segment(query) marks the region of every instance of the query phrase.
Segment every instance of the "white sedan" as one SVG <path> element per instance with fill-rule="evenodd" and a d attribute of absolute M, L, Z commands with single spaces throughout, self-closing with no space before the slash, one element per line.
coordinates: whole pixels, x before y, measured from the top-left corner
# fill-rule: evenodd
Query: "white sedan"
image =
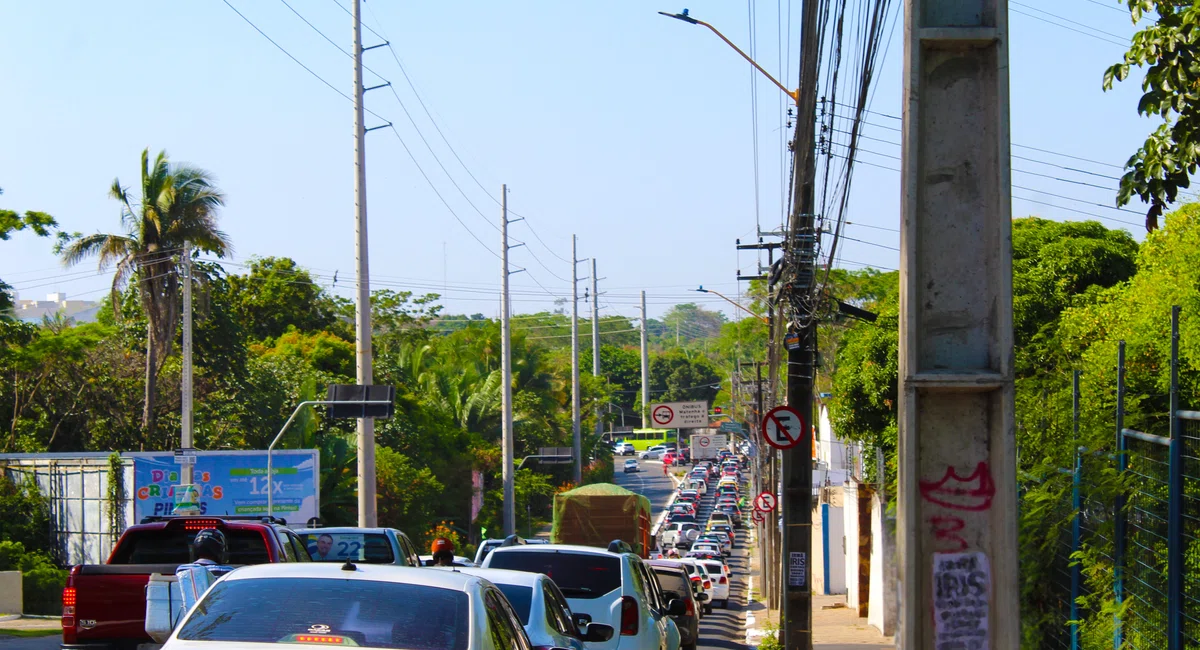
<path fill-rule="evenodd" d="M 608 641 L 614 634 L 613 626 L 597 623 L 580 624 L 581 619 L 572 613 L 564 597 L 555 583 L 544 574 L 500 569 L 469 568 L 456 570 L 489 580 L 503 592 L 519 616 L 530 639 L 536 648 L 560 648 L 574 650 L 584 650 L 584 641 Z"/>
<path fill-rule="evenodd" d="M 639 458 L 645 460 L 659 460 L 668 451 L 666 447 L 662 445 L 658 445 L 649 448 L 638 455 Z"/>
<path fill-rule="evenodd" d="M 486 579 L 459 572 L 379 565 L 322 563 L 284 563 L 246 566 L 228 574 L 216 582 L 190 612 L 163 646 L 163 650 L 224 650 L 255 647 L 260 644 L 283 644 L 315 647 L 344 646 L 366 646 L 378 648 L 448 650 L 531 650 L 532 646 L 520 618 L 500 589 Z"/>

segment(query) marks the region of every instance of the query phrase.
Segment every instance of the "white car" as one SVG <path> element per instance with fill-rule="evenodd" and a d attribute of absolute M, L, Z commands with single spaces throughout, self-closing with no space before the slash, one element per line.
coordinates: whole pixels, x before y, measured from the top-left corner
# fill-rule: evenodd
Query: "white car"
<path fill-rule="evenodd" d="M 638 457 L 643 460 L 650 459 L 656 460 L 661 459 L 662 456 L 669 451 L 664 445 L 656 445 L 640 453 Z"/>
<path fill-rule="evenodd" d="M 728 536 L 723 533 L 706 533 L 699 536 L 695 541 L 716 544 L 720 547 L 723 556 L 730 556 L 732 552 L 732 544 Z"/>
<path fill-rule="evenodd" d="M 637 460 L 633 459 L 628 459 L 624 461 L 623 471 L 626 473 L 632 472 L 636 472 L 640 471 L 639 465 Z"/>
<path fill-rule="evenodd" d="M 499 568 L 546 574 L 553 578 L 575 616 L 585 615 L 587 620 L 610 625 L 618 632 L 608 641 L 587 643 L 589 650 L 679 650 L 681 639 L 678 628 L 669 616 L 685 613 L 686 603 L 675 598 L 668 603 L 650 569 L 626 544 L 615 542 L 608 550 L 594 547 L 567 545 L 537 545 L 515 546 L 495 549 L 484 562 L 484 568 Z"/>
<path fill-rule="evenodd" d="M 704 478 L 694 475 L 685 482 L 685 486 L 689 489 L 695 490 L 702 496 L 707 495 L 707 482 Z"/>
<path fill-rule="evenodd" d="M 524 628 L 535 648 L 560 648 L 572 650 L 584 650 L 584 639 L 604 641 L 610 640 L 614 632 L 613 627 L 599 623 L 588 624 L 582 633 L 564 597 L 554 582 L 544 574 L 500 569 L 486 569 L 471 568 L 458 571 L 487 579 L 503 592 L 523 623 Z"/>
<path fill-rule="evenodd" d="M 405 649 L 533 650 L 520 618 L 502 592 L 488 580 L 457 571 L 362 564 L 313 563 L 256 564 L 239 568 L 219 579 L 190 611 L 163 646 L 164 650 L 222 650 L 257 647 L 261 644 L 301 644 L 309 647 L 352 646 Z"/>
<path fill-rule="evenodd" d="M 632 443 L 626 442 L 617 442 L 613 448 L 613 453 L 616 455 L 634 455 L 636 451 Z"/>
<path fill-rule="evenodd" d="M 721 548 L 721 546 L 715 543 L 701 542 L 696 542 L 691 547 L 687 556 L 694 557 L 705 555 L 715 555 L 719 556 L 723 555 Z"/>
<path fill-rule="evenodd" d="M 671 522 L 662 530 L 659 547 L 664 549 L 669 547 L 684 548 L 690 547 L 700 534 L 701 530 L 698 524 L 690 522 Z"/>
<path fill-rule="evenodd" d="M 704 566 L 714 581 L 714 587 L 711 598 L 714 599 L 710 602 L 715 606 L 719 602 L 721 609 L 728 609 L 728 604 L 730 593 L 730 574 L 728 568 L 724 563 L 714 560 L 703 560 L 699 563 Z"/>

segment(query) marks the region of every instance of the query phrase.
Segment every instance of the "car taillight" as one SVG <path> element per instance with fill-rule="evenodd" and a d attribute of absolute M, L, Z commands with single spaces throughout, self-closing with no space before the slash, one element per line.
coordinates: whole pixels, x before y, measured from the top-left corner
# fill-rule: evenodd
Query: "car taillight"
<path fill-rule="evenodd" d="M 723 585 L 728 583 L 727 577 L 723 576 L 719 579 L 719 584 Z"/>
<path fill-rule="evenodd" d="M 75 587 L 67 587 L 63 589 L 62 598 L 62 615 L 61 626 L 65 629 L 73 629 L 75 625 L 76 597 L 76 591 Z"/>
<path fill-rule="evenodd" d="M 694 599 L 689 598 L 684 602 L 686 603 L 685 612 L 685 616 L 695 616 L 694 603 Z"/>
<path fill-rule="evenodd" d="M 639 630 L 639 618 L 638 605 L 635 598 L 628 596 L 622 597 L 621 612 L 621 635 L 637 635 Z"/>
<path fill-rule="evenodd" d="M 712 584 L 711 581 L 705 581 L 704 584 L 704 589 L 708 590 L 712 588 Z"/>
<path fill-rule="evenodd" d="M 221 526 L 222 522 L 220 520 L 210 519 L 197 519 L 195 520 L 184 520 L 184 529 L 190 531 L 197 531 L 207 529 L 217 528 Z"/>

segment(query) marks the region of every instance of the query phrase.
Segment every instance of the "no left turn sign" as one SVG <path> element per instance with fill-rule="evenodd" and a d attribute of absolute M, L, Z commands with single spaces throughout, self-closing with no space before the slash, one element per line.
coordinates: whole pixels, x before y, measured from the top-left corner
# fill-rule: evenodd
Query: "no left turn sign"
<path fill-rule="evenodd" d="M 777 498 L 775 494 L 768 492 L 762 492 L 754 499 L 754 506 L 757 511 L 766 512 L 771 512 L 777 507 Z"/>
<path fill-rule="evenodd" d="M 808 426 L 799 412 L 787 406 L 781 406 L 773 409 L 764 416 L 761 424 L 764 440 L 770 445 L 778 449 L 785 450 L 797 445 L 808 435 Z"/>
<path fill-rule="evenodd" d="M 654 421 L 661 425 L 665 425 L 671 422 L 674 418 L 674 412 L 670 406 L 664 405 L 660 405 L 653 408 L 652 417 Z"/>

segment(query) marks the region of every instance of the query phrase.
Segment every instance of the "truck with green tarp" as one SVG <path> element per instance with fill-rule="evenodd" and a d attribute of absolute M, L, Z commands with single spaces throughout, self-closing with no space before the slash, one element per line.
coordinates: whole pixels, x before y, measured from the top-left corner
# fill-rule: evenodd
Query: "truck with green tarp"
<path fill-rule="evenodd" d="M 607 548 L 612 541 L 619 539 L 629 544 L 640 557 L 647 557 L 650 550 L 651 510 L 650 501 L 645 497 L 613 484 L 599 483 L 584 486 L 554 495 L 552 542 L 560 544 L 573 544 Z"/>

